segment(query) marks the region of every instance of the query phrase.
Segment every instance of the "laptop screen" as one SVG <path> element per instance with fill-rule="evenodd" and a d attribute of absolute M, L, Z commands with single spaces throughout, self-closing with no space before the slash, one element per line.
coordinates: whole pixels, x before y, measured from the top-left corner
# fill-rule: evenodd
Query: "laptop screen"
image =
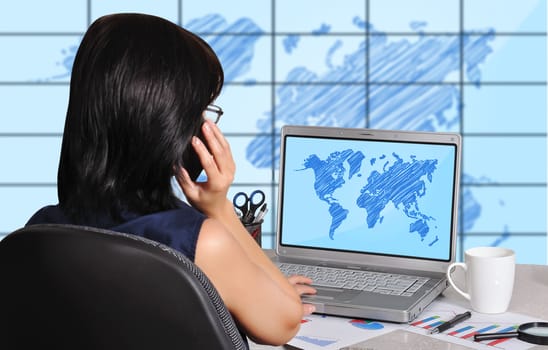
<path fill-rule="evenodd" d="M 454 144 L 337 138 L 285 135 L 281 188 L 280 225 L 281 234 L 279 243 L 284 246 L 315 248 L 325 250 L 360 252 L 371 254 L 446 261 L 450 259 L 454 208 L 455 174 L 457 166 L 457 150 Z"/>

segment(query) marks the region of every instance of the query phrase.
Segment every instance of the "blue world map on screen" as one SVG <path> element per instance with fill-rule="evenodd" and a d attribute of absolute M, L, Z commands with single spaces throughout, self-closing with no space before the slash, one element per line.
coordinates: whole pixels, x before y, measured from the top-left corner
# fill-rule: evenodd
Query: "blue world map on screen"
<path fill-rule="evenodd" d="M 425 177 L 431 183 L 437 164 L 437 159 L 425 160 L 417 160 L 414 156 L 410 162 L 405 161 L 394 152 L 392 156 L 397 160 L 392 163 L 386 162 L 381 172 L 374 170 L 370 172 L 360 192 L 355 201 L 357 207 L 365 209 L 364 219 L 367 223 L 367 228 L 372 228 L 378 223 L 383 221 L 382 212 L 388 203 L 392 203 L 395 208 L 402 211 L 406 216 L 415 220 L 409 225 L 409 232 L 416 232 L 423 241 L 430 229 L 429 221 L 436 219 L 421 212 L 417 199 L 426 195 L 426 185 L 423 179 Z M 351 179 L 354 175 L 361 176 L 360 171 L 365 157 L 362 152 L 348 149 L 343 151 L 331 153 L 327 159 L 322 160 L 315 154 L 311 154 L 304 162 L 304 170 L 312 169 L 314 173 L 314 189 L 318 198 L 328 204 L 328 210 L 332 221 L 329 231 L 329 237 L 333 240 L 337 229 L 347 217 L 350 210 L 342 206 L 334 194 L 335 191 L 345 185 L 345 179 Z M 377 161 L 381 161 L 387 157 L 382 155 L 378 160 L 374 157 L 369 160 L 372 165 Z M 345 162 L 349 170 L 346 175 Z"/>

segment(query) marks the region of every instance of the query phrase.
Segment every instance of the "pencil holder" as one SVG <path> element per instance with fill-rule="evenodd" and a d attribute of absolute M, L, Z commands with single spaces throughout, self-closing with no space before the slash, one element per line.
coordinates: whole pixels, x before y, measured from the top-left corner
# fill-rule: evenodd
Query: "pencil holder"
<path fill-rule="evenodd" d="M 262 242 L 262 226 L 263 220 L 260 220 L 262 221 L 251 223 L 244 223 L 244 226 L 249 233 L 259 246 L 261 246 Z"/>

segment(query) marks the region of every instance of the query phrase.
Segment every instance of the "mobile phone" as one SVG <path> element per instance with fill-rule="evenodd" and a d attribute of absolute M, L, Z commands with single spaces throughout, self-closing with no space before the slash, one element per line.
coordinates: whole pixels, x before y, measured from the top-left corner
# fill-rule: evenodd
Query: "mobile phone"
<path fill-rule="evenodd" d="M 202 172 L 203 168 L 199 158 L 193 147 L 191 143 L 189 143 L 186 149 L 183 154 L 183 166 L 187 171 L 192 181 L 196 181 L 196 180 Z M 200 127 L 199 132 L 195 135 L 207 146 L 207 144 L 204 138 Z"/>

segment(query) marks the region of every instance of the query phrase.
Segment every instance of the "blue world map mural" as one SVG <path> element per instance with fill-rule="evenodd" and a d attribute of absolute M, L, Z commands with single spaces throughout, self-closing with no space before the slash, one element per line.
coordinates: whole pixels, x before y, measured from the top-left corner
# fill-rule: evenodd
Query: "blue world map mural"
<path fill-rule="evenodd" d="M 459 251 L 475 245 L 507 245 L 517 250 L 518 261 L 546 263 L 546 0 L 496 2 L 497 12 L 488 11 L 496 3 L 459 0 L 431 3 L 428 9 L 418 3 L 400 0 L 385 2 L 374 0 L 352 1 L 344 8 L 326 0 L 311 7 L 309 1 L 219 1 L 168 0 L 151 6 L 145 1 L 125 1 L 106 3 L 91 0 L 65 2 L 74 14 L 61 21 L 59 11 L 40 7 L 41 16 L 30 17 L 25 4 L 0 5 L 0 42 L 6 54 L 0 59 L 0 113 L 2 120 L 0 132 L 0 162 L 11 165 L 0 174 L 1 236 L 20 226 L 36 208 L 55 201 L 55 176 L 66 101 L 59 93 L 67 94 L 72 64 L 81 36 L 91 21 L 109 12 L 144 12 L 163 16 L 200 35 L 213 47 L 224 67 L 226 85 L 217 103 L 226 111 L 220 125 L 233 147 L 238 168 L 234 191 L 260 189 L 267 191 L 270 210 L 263 228 L 263 246 L 271 247 L 275 226 L 280 126 L 287 124 L 405 130 L 460 132 L 463 136 L 464 148 L 459 211 Z M 384 172 L 370 173 L 356 199 L 356 206 L 367 211 L 367 225 L 378 225 L 383 216 L 383 204 L 370 196 L 381 183 L 389 180 L 390 170 L 417 171 L 417 180 L 409 185 L 413 190 L 407 193 L 394 193 L 383 199 L 398 205 L 406 216 L 416 219 L 409 231 L 435 244 L 427 233 L 435 218 L 418 208 L 413 199 L 420 198 L 430 176 L 435 176 L 435 160 L 398 161 L 398 154 L 386 154 L 393 162 Z M 336 240 L 338 226 L 348 210 L 333 199 L 330 192 L 341 184 L 336 181 L 322 184 L 322 171 L 343 161 L 350 170 L 340 178 L 354 178 L 372 158 L 345 148 L 327 158 L 303 158 L 303 171 L 315 172 L 318 198 L 326 204 L 333 221 L 328 235 Z M 37 173 L 25 159 L 35 159 L 43 165 Z M 534 162 L 524 155 L 534 150 Z M 44 104 L 20 102 L 39 100 Z"/>

